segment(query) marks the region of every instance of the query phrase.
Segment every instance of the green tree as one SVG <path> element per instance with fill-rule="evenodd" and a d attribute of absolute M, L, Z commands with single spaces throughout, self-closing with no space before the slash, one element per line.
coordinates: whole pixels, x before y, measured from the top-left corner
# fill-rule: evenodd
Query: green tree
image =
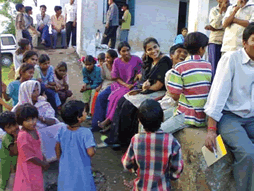
<path fill-rule="evenodd" d="M 2 9 L 0 10 L 0 14 L 4 16 L 9 19 L 7 21 L 3 21 L 2 24 L 2 25 L 6 25 L 7 26 L 5 30 L 2 32 L 5 33 L 14 34 L 15 36 L 15 16 L 12 14 L 10 13 L 12 12 L 10 4 L 11 3 L 17 4 L 18 3 L 23 3 L 23 0 L 0 0 L 0 3 L 3 3 Z"/>

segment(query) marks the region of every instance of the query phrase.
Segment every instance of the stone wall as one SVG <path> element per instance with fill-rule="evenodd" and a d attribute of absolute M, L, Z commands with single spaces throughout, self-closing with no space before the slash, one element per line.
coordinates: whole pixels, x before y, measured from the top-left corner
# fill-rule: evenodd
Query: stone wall
<path fill-rule="evenodd" d="M 184 170 L 179 180 L 175 181 L 172 181 L 173 191 L 208 191 L 210 190 L 215 191 L 235 191 L 235 182 L 233 177 L 231 164 L 233 163 L 233 157 L 230 152 L 216 163 L 209 167 L 208 167 L 201 151 L 201 149 L 204 145 L 206 134 L 206 128 L 187 128 L 183 130 L 174 134 L 175 138 L 180 142 L 182 149 L 183 156 L 184 162 Z"/>

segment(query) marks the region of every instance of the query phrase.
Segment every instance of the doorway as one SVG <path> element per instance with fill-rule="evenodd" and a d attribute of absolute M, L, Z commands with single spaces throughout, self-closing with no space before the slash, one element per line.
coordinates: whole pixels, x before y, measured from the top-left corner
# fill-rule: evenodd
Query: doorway
<path fill-rule="evenodd" d="M 185 27 L 188 28 L 188 7 L 189 3 L 188 0 L 180 0 L 179 5 L 179 9 L 178 24 L 177 34 L 181 34 L 181 29 Z"/>

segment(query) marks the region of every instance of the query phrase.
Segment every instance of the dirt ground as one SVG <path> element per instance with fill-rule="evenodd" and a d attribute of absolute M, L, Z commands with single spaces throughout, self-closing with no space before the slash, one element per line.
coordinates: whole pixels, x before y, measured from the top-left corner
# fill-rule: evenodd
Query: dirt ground
<path fill-rule="evenodd" d="M 135 176 L 129 172 L 124 170 L 121 163 L 121 158 L 123 154 L 122 150 L 115 151 L 110 148 L 105 148 L 101 149 L 97 149 L 96 154 L 92 159 L 92 168 L 96 175 L 95 180 L 97 190 L 104 191 L 122 191 L 129 190 L 123 184 L 123 179 L 130 180 L 135 179 Z M 69 82 L 69 86 L 73 93 L 73 97 L 70 99 L 76 99 L 81 100 L 82 94 L 79 92 L 81 88 L 83 83 L 81 71 L 82 71 L 81 66 L 78 62 L 78 57 L 74 50 L 75 49 L 57 49 L 55 50 L 39 50 L 38 52 L 39 54 L 46 53 L 50 56 L 50 61 L 53 66 L 56 66 L 59 62 L 63 61 L 67 63 L 68 67 Z M 57 182 L 58 166 L 58 161 L 51 164 L 50 170 L 44 174 L 45 178 L 45 182 L 46 186 L 51 185 Z M 94 133 L 95 141 L 96 139 L 97 144 L 101 142 L 100 137 L 100 133 Z M 84 122 L 84 126 L 89 128 L 89 121 Z"/>

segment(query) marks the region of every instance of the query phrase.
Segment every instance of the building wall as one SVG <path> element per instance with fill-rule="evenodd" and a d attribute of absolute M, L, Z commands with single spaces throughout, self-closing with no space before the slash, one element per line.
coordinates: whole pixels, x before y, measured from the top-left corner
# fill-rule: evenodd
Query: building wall
<path fill-rule="evenodd" d="M 135 24 L 131 28 L 129 35 L 130 43 L 134 50 L 142 50 L 142 43 L 145 38 L 152 36 L 158 39 L 161 45 L 162 50 L 168 52 L 169 46 L 172 45 L 177 32 L 178 17 L 179 1 L 173 0 L 162 0 L 158 1 L 146 0 L 136 0 L 135 11 Z M 82 3 L 83 8 L 80 20 L 90 26 L 95 28 L 88 28 L 84 25 L 82 30 L 85 31 L 86 35 L 91 35 L 92 30 L 94 32 L 94 36 L 98 28 L 103 34 L 105 25 L 103 23 L 103 11 L 106 0 L 85 0 L 81 1 L 76 1 Z M 119 30 L 118 32 L 118 39 L 119 37 Z"/>

